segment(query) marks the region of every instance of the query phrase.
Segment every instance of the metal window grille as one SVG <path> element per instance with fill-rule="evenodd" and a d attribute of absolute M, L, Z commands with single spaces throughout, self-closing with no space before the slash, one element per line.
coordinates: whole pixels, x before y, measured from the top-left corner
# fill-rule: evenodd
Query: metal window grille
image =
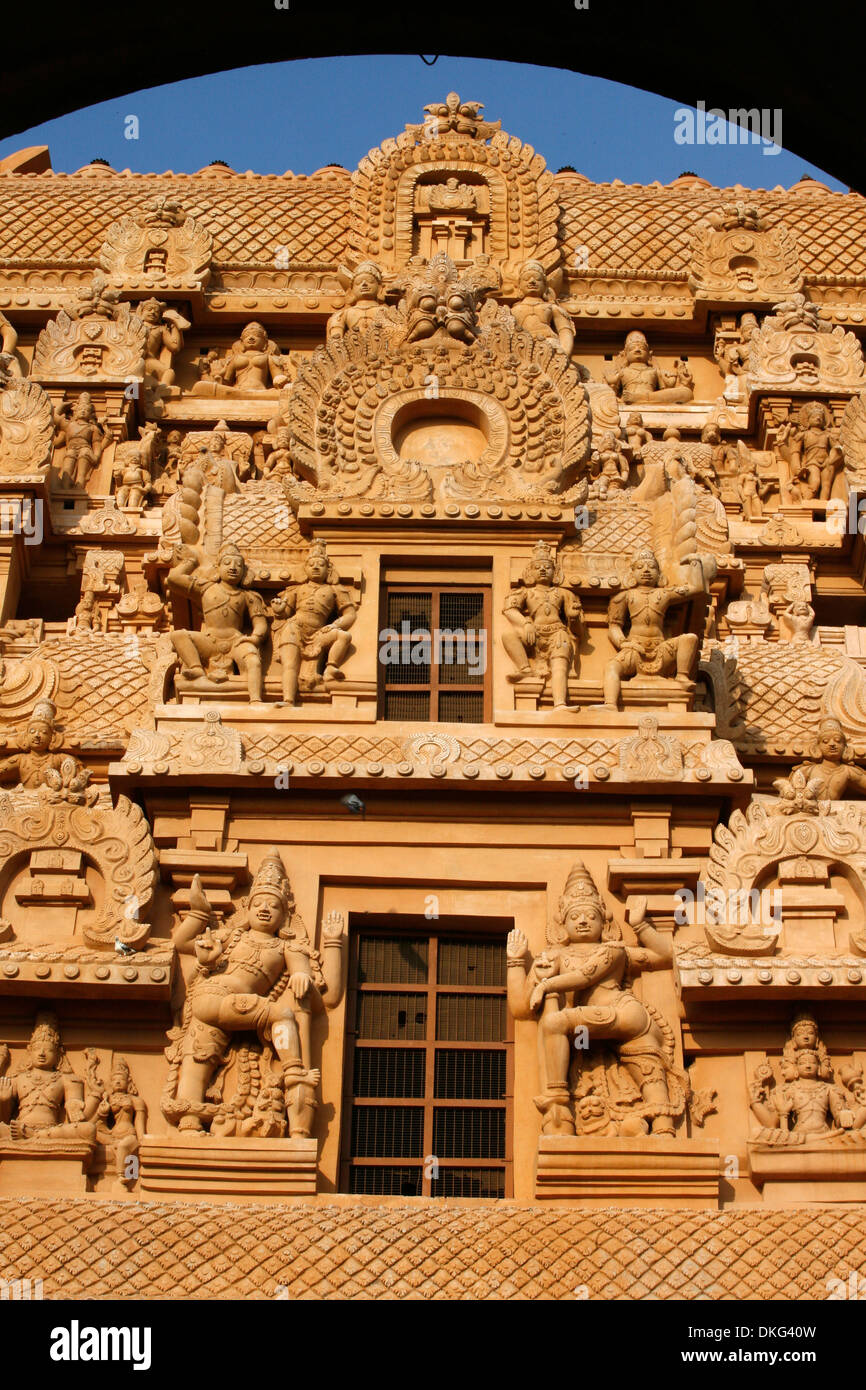
<path fill-rule="evenodd" d="M 513 1089 L 511 1026 L 505 1000 L 505 932 L 419 931 L 414 925 L 407 930 L 370 928 L 352 933 L 347 1055 L 342 1137 L 341 1188 L 345 1192 L 390 1195 L 503 1197 L 512 1193 L 511 1100 Z"/>
<path fill-rule="evenodd" d="M 383 636 L 380 654 L 380 714 L 387 721 L 427 721 L 447 723 L 485 723 L 492 719 L 490 673 L 490 587 L 470 587 L 422 586 L 389 584 L 382 593 L 381 632 L 397 635 L 398 641 Z"/>

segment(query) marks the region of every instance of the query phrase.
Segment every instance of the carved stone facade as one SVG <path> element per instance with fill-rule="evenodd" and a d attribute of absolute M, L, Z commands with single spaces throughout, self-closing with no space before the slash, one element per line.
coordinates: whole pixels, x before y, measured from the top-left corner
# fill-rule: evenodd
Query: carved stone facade
<path fill-rule="evenodd" d="M 689 182 L 642 190 L 561 173 L 454 92 L 347 172 L 241 179 L 214 166 L 193 176 L 7 174 L 1 188 L 0 326 L 0 1198 L 16 1198 L 0 1249 L 50 1278 L 55 1210 L 80 1254 L 75 1292 L 110 1297 L 105 1231 L 136 1244 L 141 1225 L 186 1272 L 194 1200 L 209 1274 L 183 1273 L 187 1293 L 268 1294 L 270 1283 L 363 1296 L 437 1296 L 411 1244 L 430 1233 L 473 1256 L 483 1210 L 488 1253 L 461 1287 L 474 1296 L 569 1296 L 573 1242 L 604 1236 L 621 1265 L 643 1239 L 644 1272 L 625 1297 L 727 1296 L 738 1250 L 793 1235 L 829 1277 L 862 1239 L 847 1205 L 865 1200 L 866 1058 L 866 555 L 859 509 L 866 478 L 866 202 L 814 186 L 750 193 Z M 401 1245 L 374 1271 L 365 1254 L 399 1197 L 417 1198 Z M 331 1256 L 289 1268 L 282 1206 L 294 1202 L 292 1235 L 328 1232 Z M 700 1251 L 713 1231 L 715 1262 L 677 1283 L 659 1248 Z M 273 1236 L 280 1253 L 218 1277 L 225 1241 L 251 1249 Z M 747 1285 L 756 1297 L 801 1296 L 771 1272 Z M 501 1207 L 431 1206 L 427 1198 L 502 1198 Z M 273 1202 L 251 1225 L 227 1203 Z M 152 1256 L 145 1287 L 165 1289 L 166 1270 Z M 291 256 L 274 228 L 291 225 Z"/>

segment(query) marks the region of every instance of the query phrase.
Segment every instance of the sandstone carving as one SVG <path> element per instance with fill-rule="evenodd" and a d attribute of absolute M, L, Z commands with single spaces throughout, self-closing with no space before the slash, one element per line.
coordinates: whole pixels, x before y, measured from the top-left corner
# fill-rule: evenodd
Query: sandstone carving
<path fill-rule="evenodd" d="M 31 376 L 41 382 L 60 382 L 84 380 L 122 382 L 144 378 L 148 326 L 124 303 L 117 303 L 116 292 L 109 291 L 101 277 L 95 275 L 92 287 L 84 290 L 78 302 L 60 310 L 56 319 L 49 322 L 39 335 L 34 351 Z"/>
<path fill-rule="evenodd" d="M 773 314 L 766 317 L 751 338 L 748 372 L 748 380 L 752 389 L 784 388 L 815 391 L 862 390 L 866 374 L 861 345 L 855 335 L 821 317 L 815 306 L 808 303 L 802 294 L 795 294 L 788 300 L 774 306 Z"/>
<path fill-rule="evenodd" d="M 721 304 L 773 300 L 798 291 L 802 282 L 796 242 L 790 231 L 781 226 L 770 227 L 756 207 L 739 204 L 725 204 L 695 230 L 688 284 L 697 297 Z"/>
<path fill-rule="evenodd" d="M 217 566 L 202 563 L 201 558 L 185 544 L 175 547 L 169 583 L 200 599 L 204 623 L 200 631 L 173 631 L 171 641 L 180 660 L 182 673 L 187 680 L 211 686 L 226 682 L 234 670 L 245 677 L 249 698 L 255 701 L 262 700 L 262 648 L 268 635 L 269 623 L 264 603 L 257 591 L 245 586 L 246 566 L 242 553 L 230 543 L 222 548 Z"/>
<path fill-rule="evenodd" d="M 312 548 L 304 563 L 302 574 L 274 599 L 271 606 L 276 617 L 283 620 L 274 630 L 274 653 L 281 666 L 283 698 L 288 704 L 297 704 L 302 686 L 307 690 L 342 678 L 341 666 L 345 661 L 352 645 L 348 632 L 356 620 L 356 606 L 346 589 L 339 585 L 339 574 L 328 559 L 324 542 L 318 542 Z"/>
<path fill-rule="evenodd" d="M 75 1141 L 88 1145 L 95 1144 L 96 1126 L 92 1118 L 96 1107 L 91 1097 L 85 1098 L 85 1082 L 75 1074 L 65 1056 L 55 1014 L 45 1013 L 38 1016 L 30 1039 L 27 1064 L 17 1068 L 7 1077 L 0 1076 L 0 1145 L 9 1142 L 62 1149 L 64 1142 Z M 9 1050 L 4 1044 L 0 1049 L 0 1074 L 7 1069 L 9 1062 Z"/>
<path fill-rule="evenodd" d="M 814 1018 L 807 1012 L 794 1017 L 783 1051 L 780 1066 L 782 1080 L 778 1082 L 770 1063 L 761 1064 L 755 1071 L 750 1088 L 751 1108 L 761 1127 L 749 1147 L 759 1147 L 866 1144 L 866 1109 L 862 1068 L 850 1064 L 842 1070 L 843 1085 L 836 1081 L 834 1069 Z"/>
<path fill-rule="evenodd" d="M 278 389 L 290 378 L 292 370 L 288 359 L 282 355 L 261 324 L 256 321 L 246 325 L 239 338 L 224 357 L 214 357 L 207 365 L 207 372 L 192 389 L 192 395 L 221 398 L 238 398 L 275 396 Z"/>
<path fill-rule="evenodd" d="M 776 442 L 779 452 L 788 465 L 789 479 L 782 489 L 784 501 L 795 502 L 829 499 L 832 493 L 834 481 L 843 464 L 843 458 L 827 408 L 823 403 L 815 401 L 803 405 L 794 419 L 789 419 L 779 429 Z"/>
<path fill-rule="evenodd" d="M 640 330 L 634 330 L 627 337 L 623 351 L 615 358 L 613 368 L 605 373 L 605 379 L 625 404 L 660 403 L 683 403 L 693 399 L 693 381 L 687 364 L 677 359 L 671 373 L 655 366 L 646 337 Z"/>
<path fill-rule="evenodd" d="M 212 255 L 212 239 L 208 231 L 190 216 L 185 216 L 179 202 L 168 196 L 158 195 L 148 200 L 142 211 L 126 215 L 110 226 L 99 255 L 100 265 L 114 284 L 124 287 L 141 284 L 158 287 L 167 286 L 199 291 L 209 280 Z"/>
<path fill-rule="evenodd" d="M 554 708 L 569 708 L 567 690 L 568 676 L 576 662 L 583 618 L 581 604 L 574 592 L 563 584 L 562 570 L 557 570 L 554 554 L 543 541 L 535 546 L 533 558 L 525 568 L 521 585 L 507 599 L 503 611 L 513 630 L 503 632 L 503 644 L 516 669 L 508 678 L 515 683 L 536 672 L 549 681 Z"/>
<path fill-rule="evenodd" d="M 16 475 L 37 472 L 47 464 L 50 458 L 54 430 L 51 404 L 47 395 L 36 382 L 3 372 L 0 375 L 0 476 Z"/>
<path fill-rule="evenodd" d="M 101 459 L 103 451 L 111 439 L 111 434 L 105 423 L 99 423 L 90 393 L 81 392 L 75 402 L 66 402 L 56 413 L 55 448 L 63 447 L 63 456 L 58 475 L 60 487 L 77 486 L 85 489 Z"/>

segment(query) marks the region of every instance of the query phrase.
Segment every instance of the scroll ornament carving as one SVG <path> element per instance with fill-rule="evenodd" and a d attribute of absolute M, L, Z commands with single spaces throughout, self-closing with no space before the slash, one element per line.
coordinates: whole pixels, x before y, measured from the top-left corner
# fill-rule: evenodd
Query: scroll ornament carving
<path fill-rule="evenodd" d="M 110 305 L 110 312 L 97 312 L 86 304 L 81 306 L 82 312 L 71 314 L 68 309 L 61 309 L 56 319 L 49 322 L 39 335 L 34 351 L 31 376 L 38 381 L 73 381 L 77 380 L 120 381 L 144 377 L 147 330 L 146 324 L 132 312 L 128 303 Z"/>
<path fill-rule="evenodd" d="M 14 375 L 9 375 L 0 370 L 0 475 L 13 476 L 37 472 L 45 467 L 50 460 L 54 430 L 53 414 L 50 399 L 37 382 Z"/>
<path fill-rule="evenodd" d="M 60 847 L 81 852 L 104 879 L 104 900 L 94 919 L 83 926 L 83 937 L 86 944 L 113 950 L 116 941 L 135 948 L 147 940 L 149 929 L 148 919 L 156 878 L 156 857 L 148 823 L 140 808 L 121 795 L 115 808 L 98 804 L 84 804 L 83 788 L 77 788 L 67 766 L 62 767 L 46 788 L 0 794 L 0 862 L 35 849 Z M 63 759 L 74 771 L 75 759 Z"/>
<path fill-rule="evenodd" d="M 213 247 L 211 234 L 191 216 L 185 216 L 179 203 L 168 196 L 160 195 L 149 199 L 143 210 L 127 214 L 110 226 L 99 254 L 99 263 L 113 284 L 127 288 L 141 283 L 149 288 L 169 287 L 196 290 L 202 289 L 209 279 Z"/>
<path fill-rule="evenodd" d="M 688 279 L 689 287 L 699 299 L 710 299 L 723 303 L 776 299 L 798 292 L 802 282 L 796 241 L 790 231 L 783 226 L 769 227 L 754 207 L 732 204 L 723 207 L 695 229 Z"/>
<path fill-rule="evenodd" d="M 752 389 L 783 388 L 799 388 L 831 392 L 835 390 L 862 390 L 866 377 L 862 348 L 856 336 L 839 325 L 832 326 L 802 294 L 794 294 L 790 299 L 777 304 L 750 339 L 748 381 Z"/>

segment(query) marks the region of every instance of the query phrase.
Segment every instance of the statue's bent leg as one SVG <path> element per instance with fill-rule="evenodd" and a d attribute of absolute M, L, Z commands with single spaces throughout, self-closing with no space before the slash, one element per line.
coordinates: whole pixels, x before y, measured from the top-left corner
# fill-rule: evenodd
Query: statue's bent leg
<path fill-rule="evenodd" d="M 502 638 L 505 649 L 516 669 L 514 673 L 509 673 L 507 678 L 512 683 L 519 681 L 522 677 L 531 673 L 531 669 L 526 648 L 516 632 L 512 630 L 504 632 Z"/>
<path fill-rule="evenodd" d="M 184 675 L 194 678 L 204 677 L 205 673 L 200 650 L 196 638 L 200 635 L 184 630 L 178 630 L 170 634 L 172 646 L 180 659 Z"/>
<path fill-rule="evenodd" d="M 698 645 L 698 637 L 694 634 L 688 633 L 674 639 L 676 643 L 676 663 L 677 679 L 682 682 L 690 680 Z"/>
<path fill-rule="evenodd" d="M 341 673 L 338 669 L 346 659 L 351 644 L 351 640 L 348 633 L 341 629 L 335 631 L 327 637 L 327 645 L 328 659 L 323 673 L 324 679 L 335 679 L 341 677 Z"/>

